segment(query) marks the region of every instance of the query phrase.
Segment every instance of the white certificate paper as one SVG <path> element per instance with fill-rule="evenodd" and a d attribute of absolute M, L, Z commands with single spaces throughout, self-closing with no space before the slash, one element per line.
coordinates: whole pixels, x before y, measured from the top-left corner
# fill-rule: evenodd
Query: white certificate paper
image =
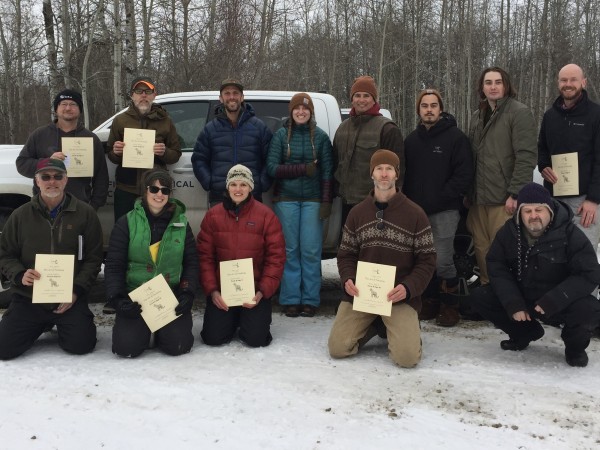
<path fill-rule="evenodd" d="M 252 300 L 256 294 L 255 290 L 252 258 L 225 261 L 220 261 L 220 268 L 221 295 L 227 306 L 240 306 L 245 303 L 250 304 L 254 303 Z"/>
<path fill-rule="evenodd" d="M 175 307 L 179 304 L 171 289 L 162 274 L 160 274 L 129 293 L 130 298 L 142 306 L 142 317 L 152 333 L 176 319 L 178 317 L 175 312 Z"/>
<path fill-rule="evenodd" d="M 558 181 L 553 186 L 553 196 L 562 196 L 579 195 L 578 155 L 575 151 L 571 153 L 568 153 L 553 155 L 551 157 L 552 168 L 558 177 Z"/>
<path fill-rule="evenodd" d="M 392 302 L 388 301 L 387 295 L 394 287 L 396 267 L 387 265 L 377 264 L 359 261 L 357 267 L 356 280 L 355 285 L 359 291 L 359 295 L 354 297 L 353 304 L 353 310 L 384 316 L 391 316 Z"/>
<path fill-rule="evenodd" d="M 154 165 L 154 154 L 153 149 L 155 142 L 156 130 L 140 129 L 124 128 L 124 144 L 122 166 L 129 168 L 151 169 Z"/>
<path fill-rule="evenodd" d="M 34 281 L 33 288 L 32 303 L 72 303 L 74 268 L 74 255 L 44 254 L 37 254 L 35 261 L 35 270 L 40 273 L 40 279 Z"/>
<path fill-rule="evenodd" d="M 67 174 L 69 178 L 78 177 L 93 177 L 94 171 L 93 144 L 93 138 L 89 137 L 63 137 L 61 140 L 61 150 L 66 156 L 64 163 L 67 169 Z"/>

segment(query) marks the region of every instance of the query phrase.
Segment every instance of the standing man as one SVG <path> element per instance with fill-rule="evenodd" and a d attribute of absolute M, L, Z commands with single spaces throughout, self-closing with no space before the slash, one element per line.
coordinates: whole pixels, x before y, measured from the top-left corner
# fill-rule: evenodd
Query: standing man
<path fill-rule="evenodd" d="M 156 131 L 154 149 L 154 168 L 159 167 L 165 169 L 167 165 L 176 163 L 181 156 L 180 141 L 173 123 L 166 110 L 159 105 L 153 102 L 157 94 L 156 84 L 149 77 L 138 77 L 132 81 L 130 91 L 131 103 L 128 109 L 114 118 L 109 135 L 107 146 L 108 158 L 114 163 L 118 165 L 116 169 L 116 187 L 114 193 L 114 215 L 115 221 L 133 209 L 134 203 L 142 191 L 141 187 L 146 169 L 126 168 L 122 167 L 124 145 L 124 128 L 145 129 L 152 129 Z"/>
<path fill-rule="evenodd" d="M 473 236 L 475 254 L 480 271 L 480 279 L 482 286 L 489 283 L 485 257 L 498 229 L 515 213 L 517 202 L 517 194 L 523 185 L 532 180 L 533 171 L 537 161 L 536 136 L 536 127 L 531 111 L 523 104 L 515 100 L 516 92 L 512 86 L 508 74 L 499 67 L 485 68 L 479 79 L 478 91 L 481 102 L 478 110 L 471 116 L 470 138 L 475 164 L 475 180 L 470 201 L 470 207 L 467 219 L 467 227 Z"/>
<path fill-rule="evenodd" d="M 438 325 L 450 327 L 456 325 L 460 319 L 458 299 L 456 295 L 458 288 L 458 279 L 453 257 L 454 253 L 454 238 L 460 218 L 459 212 L 464 198 L 472 184 L 474 173 L 472 155 L 468 138 L 458 127 L 453 116 L 443 111 L 443 99 L 436 89 L 426 89 L 421 92 L 417 100 L 416 109 L 421 121 L 416 130 L 407 136 L 404 142 L 406 163 L 406 172 L 403 190 L 407 197 L 423 208 L 431 225 L 437 257 L 436 262 L 436 276 L 432 281 L 433 297 L 423 298 L 423 306 L 419 315 L 420 320 L 427 320 L 435 318 Z"/>
<path fill-rule="evenodd" d="M 396 186 L 399 174 L 400 159 L 393 151 L 379 149 L 372 155 L 370 162 L 370 173 L 375 187 L 364 200 L 351 210 L 344 227 L 344 231 L 337 259 L 344 294 L 331 331 L 328 344 L 330 355 L 334 358 L 344 358 L 355 354 L 375 333 L 376 321 L 382 321 L 386 329 L 390 356 L 395 363 L 404 368 L 414 367 L 421 359 L 422 348 L 418 312 L 421 306 L 420 297 L 435 271 L 435 251 L 433 245 L 433 238 L 427 217 L 422 209 L 406 197 Z M 391 316 L 382 316 L 353 310 L 353 297 L 359 294 L 355 282 L 358 261 L 397 266 L 394 287 L 387 295 L 387 300 L 393 303 Z"/>
<path fill-rule="evenodd" d="M 561 338 L 564 342 L 566 362 L 571 366 L 584 367 L 589 361 L 585 350 L 589 345 L 592 332 L 600 317 L 600 302 L 591 294 L 600 282 L 600 269 L 595 250 L 586 237 L 572 222 L 573 214 L 569 207 L 553 199 L 545 188 L 535 183 L 529 183 L 522 188 L 518 197 L 518 209 L 513 219 L 508 221 L 498 232 L 487 256 L 490 279 L 490 285 L 473 290 L 473 306 L 476 311 L 507 334 L 510 339 L 501 341 L 500 345 L 503 350 L 521 351 L 528 347 L 530 342 L 540 339 L 544 334 L 544 329 L 538 320 L 546 321 L 555 325 L 562 324 Z"/>
<path fill-rule="evenodd" d="M 109 180 L 103 145 L 98 137 L 79 122 L 83 105 L 81 94 L 73 90 L 67 89 L 58 93 L 53 102 L 53 108 L 55 116 L 54 122 L 37 129 L 28 137 L 27 141 L 16 160 L 16 166 L 19 173 L 24 176 L 33 179 L 36 171 L 36 166 L 40 160 L 48 157 L 65 161 L 66 156 L 62 151 L 62 138 L 92 137 L 93 141 L 93 177 L 71 177 L 66 186 L 66 190 L 80 200 L 89 204 L 96 210 L 105 204 L 108 193 L 108 186 Z M 39 193 L 39 189 L 34 181 L 33 188 L 34 195 Z"/>
<path fill-rule="evenodd" d="M 208 191 L 210 207 L 222 202 L 226 187 L 226 180 L 228 172 L 234 165 L 242 164 L 251 170 L 255 185 L 252 195 L 256 199 L 262 202 L 262 194 L 270 188 L 272 181 L 267 172 L 266 160 L 272 135 L 271 130 L 256 116 L 253 107 L 244 101 L 243 86 L 238 80 L 229 78 L 223 81 L 220 87 L 220 103 L 215 110 L 215 118 L 206 124 L 199 136 L 195 145 L 192 157 L 192 164 L 195 175 L 204 189 Z"/>
<path fill-rule="evenodd" d="M 362 76 L 357 78 L 351 88 L 350 97 L 352 107 L 349 118 L 344 121 L 337 129 L 333 143 L 334 163 L 336 167 L 334 176 L 339 186 L 338 190 L 342 200 L 342 228 L 351 208 L 362 201 L 370 192 L 372 185 L 367 178 L 359 175 L 367 172 L 373 152 L 378 149 L 386 149 L 395 153 L 400 161 L 397 186 L 401 189 L 404 178 L 404 148 L 402 132 L 394 122 L 380 114 L 380 106 L 378 102 L 378 91 L 374 79 L 369 76 Z"/>
<path fill-rule="evenodd" d="M 93 208 L 65 191 L 68 181 L 66 167 L 60 159 L 46 158 L 38 161 L 34 179 L 39 191 L 31 200 L 14 211 L 8 219 L 0 236 L 0 271 L 12 284 L 12 296 L 10 306 L 0 322 L 0 359 L 7 360 L 19 356 L 32 346 L 45 329 L 57 326 L 59 346 L 68 353 L 84 354 L 92 351 L 96 344 L 96 328 L 87 303 L 87 295 L 100 270 L 103 256 L 103 243 L 100 222 Z M 32 303 L 33 282 L 40 279 L 40 274 L 35 268 L 36 254 L 51 254 L 74 255 L 74 276 L 72 290 L 72 303 Z"/>
<path fill-rule="evenodd" d="M 587 81 L 581 68 L 574 64 L 568 64 L 560 70 L 558 78 L 558 87 L 560 94 L 551 108 L 546 111 L 543 118 L 538 143 L 538 167 L 545 181 L 544 185 L 552 194 L 570 207 L 574 214 L 574 223 L 581 228 L 592 244 L 595 250 L 598 246 L 600 235 L 600 219 L 598 206 L 600 202 L 600 106 L 590 100 L 585 89 Z M 561 195 L 554 192 L 554 187 L 560 174 L 553 170 L 551 156 L 574 152 L 577 156 L 577 168 L 570 171 L 578 173 L 579 184 L 577 193 L 573 195 Z"/>

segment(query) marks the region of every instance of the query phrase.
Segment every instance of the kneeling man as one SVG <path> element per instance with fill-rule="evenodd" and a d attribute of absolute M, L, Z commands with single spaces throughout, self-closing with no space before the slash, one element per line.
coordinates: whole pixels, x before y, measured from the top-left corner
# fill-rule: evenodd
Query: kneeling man
<path fill-rule="evenodd" d="M 414 367 L 421 360 L 421 343 L 418 313 L 421 307 L 421 295 L 427 286 L 435 270 L 435 253 L 431 228 L 425 212 L 396 188 L 400 163 L 398 156 L 390 150 L 377 150 L 370 159 L 370 169 L 374 188 L 366 199 L 351 209 L 343 229 L 343 235 L 337 258 L 338 267 L 345 294 L 337 313 L 329 339 L 329 352 L 333 358 L 342 358 L 356 354 L 360 346 L 376 333 L 375 328 L 382 320 L 387 332 L 388 346 L 392 360 L 401 367 Z M 394 288 L 387 294 L 387 300 L 393 303 L 391 316 L 382 316 L 353 310 L 353 297 L 359 294 L 355 282 L 358 261 L 396 266 Z"/>
<path fill-rule="evenodd" d="M 581 230 L 572 223 L 573 214 L 567 206 L 551 197 L 545 188 L 535 183 L 529 183 L 522 188 L 518 195 L 517 213 L 498 231 L 487 256 L 487 264 L 491 284 L 473 291 L 473 308 L 507 334 L 510 339 L 501 341 L 501 349 L 517 351 L 526 349 L 530 342 L 540 339 L 544 334 L 544 329 L 537 319 L 553 324 L 563 324 L 561 336 L 565 344 L 565 355 L 567 363 L 572 366 L 583 367 L 588 364 L 587 348 L 593 331 L 600 316 L 600 302 L 591 294 L 600 282 L 600 269 L 595 250 Z"/>

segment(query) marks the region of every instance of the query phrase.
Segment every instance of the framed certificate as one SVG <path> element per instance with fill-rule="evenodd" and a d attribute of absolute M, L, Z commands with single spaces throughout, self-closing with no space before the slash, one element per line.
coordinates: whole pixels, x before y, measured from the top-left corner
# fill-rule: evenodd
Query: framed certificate
<path fill-rule="evenodd" d="M 68 177 L 93 177 L 94 173 L 93 142 L 93 138 L 89 137 L 63 137 L 61 140 L 61 150 L 66 156 L 64 163 L 67 170 Z"/>
<path fill-rule="evenodd" d="M 147 129 L 140 129 L 124 128 L 124 144 L 122 166 L 129 168 L 151 169 L 154 165 L 154 156 L 153 147 L 154 147 L 156 131 Z"/>
<path fill-rule="evenodd" d="M 553 195 L 558 196 L 579 195 L 578 153 L 574 152 L 572 153 L 568 153 L 553 155 L 551 155 L 551 162 L 553 171 L 557 174 L 558 180 L 553 186 Z"/>
<path fill-rule="evenodd" d="M 221 295 L 227 306 L 240 306 L 245 303 L 249 304 L 253 303 L 252 300 L 256 294 L 255 290 L 252 258 L 224 261 L 220 261 L 220 271 Z"/>
<path fill-rule="evenodd" d="M 37 254 L 35 260 L 35 270 L 41 274 L 40 280 L 34 280 L 33 287 L 32 303 L 72 303 L 74 270 L 74 255 L 46 254 Z"/>
<path fill-rule="evenodd" d="M 387 265 L 377 264 L 359 261 L 357 267 L 356 280 L 355 285 L 359 291 L 359 295 L 354 297 L 353 304 L 353 310 L 384 316 L 391 316 L 392 302 L 388 301 L 387 295 L 394 287 L 396 267 Z"/>
<path fill-rule="evenodd" d="M 156 331 L 174 320 L 178 317 L 175 312 L 175 307 L 179 304 L 171 289 L 161 273 L 151 280 L 145 283 L 129 293 L 130 298 L 134 301 L 138 302 L 142 307 L 142 317 L 152 332 Z"/>

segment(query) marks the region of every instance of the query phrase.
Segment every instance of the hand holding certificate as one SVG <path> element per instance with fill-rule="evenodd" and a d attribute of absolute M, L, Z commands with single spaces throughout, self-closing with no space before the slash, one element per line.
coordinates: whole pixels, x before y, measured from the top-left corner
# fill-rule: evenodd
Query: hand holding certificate
<path fill-rule="evenodd" d="M 252 258 L 227 261 L 220 261 L 221 295 L 227 306 L 240 306 L 244 304 L 251 304 L 255 295 L 254 276 L 254 271 L 252 262 Z"/>
<path fill-rule="evenodd" d="M 153 149 L 155 141 L 156 131 L 148 129 L 139 129 L 125 128 L 123 141 L 125 145 L 123 152 L 122 166 L 129 168 L 151 169 L 154 165 L 154 151 Z"/>
<path fill-rule="evenodd" d="M 178 301 L 166 281 L 163 275 L 159 274 L 151 280 L 145 283 L 129 293 L 129 297 L 134 301 L 142 305 L 142 317 L 152 333 L 176 319 L 178 317 L 175 312 Z"/>
<path fill-rule="evenodd" d="M 579 195 L 579 175 L 578 154 L 574 152 L 572 153 L 568 153 L 553 155 L 551 156 L 552 170 L 556 173 L 557 179 L 556 183 L 553 186 L 553 196 Z"/>
<path fill-rule="evenodd" d="M 89 137 L 63 137 L 61 141 L 62 151 L 66 156 L 64 163 L 67 169 L 68 177 L 91 177 L 94 175 L 93 144 L 93 138 Z"/>
<path fill-rule="evenodd" d="M 37 254 L 35 261 L 35 270 L 40 274 L 40 278 L 33 282 L 33 286 L 32 303 L 73 303 L 74 255 L 45 254 Z"/>
<path fill-rule="evenodd" d="M 359 261 L 357 267 L 356 280 L 355 285 L 359 292 L 359 295 L 354 296 L 353 306 L 353 310 L 385 316 L 391 316 L 392 301 L 388 301 L 387 295 L 394 287 L 396 267 L 387 265 L 377 264 Z"/>

